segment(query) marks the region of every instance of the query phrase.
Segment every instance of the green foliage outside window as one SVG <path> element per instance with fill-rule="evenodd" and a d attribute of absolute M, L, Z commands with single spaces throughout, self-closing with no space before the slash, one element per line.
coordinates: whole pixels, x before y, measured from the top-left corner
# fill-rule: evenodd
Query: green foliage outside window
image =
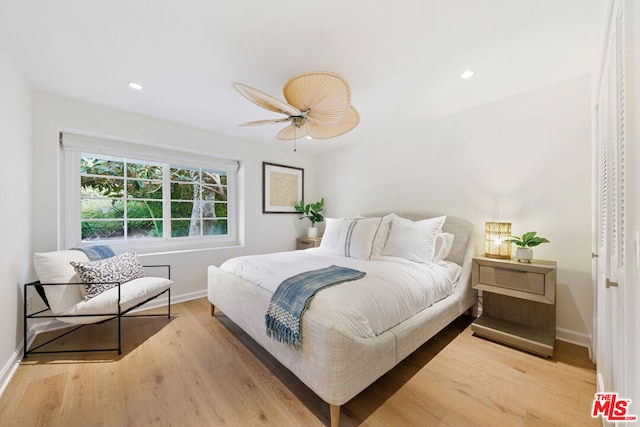
<path fill-rule="evenodd" d="M 227 177 L 225 172 L 178 166 L 169 167 L 170 174 L 169 191 L 164 195 L 163 165 L 141 162 L 101 158 L 82 155 L 81 160 L 81 214 L 82 240 L 155 238 L 163 238 L 165 220 L 171 220 L 171 237 L 179 237 L 228 234 Z M 170 218 L 164 218 L 164 201 L 169 205 Z"/>

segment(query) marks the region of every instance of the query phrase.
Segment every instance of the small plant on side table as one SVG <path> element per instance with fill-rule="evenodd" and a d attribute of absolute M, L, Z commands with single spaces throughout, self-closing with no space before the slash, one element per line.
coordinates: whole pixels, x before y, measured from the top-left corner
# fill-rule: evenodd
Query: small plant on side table
<path fill-rule="evenodd" d="M 520 237 L 516 236 L 511 236 L 511 238 L 505 241 L 515 244 L 518 247 L 516 251 L 516 257 L 519 262 L 531 262 L 531 259 L 533 259 L 533 250 L 530 248 L 537 246 L 541 244 L 550 242 L 548 239 L 537 236 L 537 231 L 533 231 L 525 233 Z"/>
<path fill-rule="evenodd" d="M 305 218 L 309 219 L 311 223 L 311 227 L 309 227 L 308 232 L 308 238 L 317 238 L 317 229 L 315 226 L 316 223 L 324 222 L 324 218 L 321 213 L 324 207 L 324 197 L 318 202 L 306 204 L 302 200 L 294 207 L 297 212 L 303 214 L 300 218 L 301 220 Z"/>

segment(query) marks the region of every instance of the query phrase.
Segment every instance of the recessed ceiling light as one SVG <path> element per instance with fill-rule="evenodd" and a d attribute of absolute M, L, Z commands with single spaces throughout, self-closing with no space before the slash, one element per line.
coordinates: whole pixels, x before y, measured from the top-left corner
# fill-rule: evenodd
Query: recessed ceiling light
<path fill-rule="evenodd" d="M 135 82 L 129 82 L 128 85 L 131 89 L 138 90 L 142 90 L 143 88 L 144 87 L 140 84 Z"/>
<path fill-rule="evenodd" d="M 460 74 L 460 78 L 465 79 L 467 79 L 473 76 L 475 72 L 471 69 L 468 69 L 466 70 Z"/>

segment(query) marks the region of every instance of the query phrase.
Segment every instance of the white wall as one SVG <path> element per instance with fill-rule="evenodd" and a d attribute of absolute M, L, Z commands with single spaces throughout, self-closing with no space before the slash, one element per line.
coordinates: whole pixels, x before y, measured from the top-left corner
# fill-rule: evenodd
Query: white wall
<path fill-rule="evenodd" d="M 588 76 L 583 76 L 429 122 L 419 120 L 419 112 L 408 110 L 406 123 L 389 123 L 388 132 L 371 141 L 326 153 L 317 158 L 318 192 L 326 197 L 327 216 L 340 216 L 378 212 L 441 212 L 469 219 L 476 225 L 477 254 L 483 254 L 484 221 L 500 220 L 512 222 L 514 235 L 534 230 L 552 242 L 533 249 L 536 258 L 558 260 L 557 323 L 558 337 L 588 345 L 592 331 L 593 293 L 591 282 L 591 204 L 590 81 Z"/>
<path fill-rule="evenodd" d="M 16 353 L 22 339 L 22 285 L 28 280 L 31 253 L 31 90 L 10 56 L 0 47 L 0 150 L 2 154 L 2 166 L 0 170 L 0 180 L 3 186 L 0 214 L 0 392 L 15 365 L 15 361 L 20 355 Z"/>
<path fill-rule="evenodd" d="M 174 123 L 46 93 L 35 91 L 33 95 L 34 147 L 33 157 L 34 169 L 33 177 L 35 185 L 33 203 L 33 251 L 47 251 L 59 249 L 62 240 L 59 231 L 60 220 L 57 208 L 60 199 L 58 184 L 58 157 L 59 153 L 58 134 L 61 129 L 70 129 L 127 139 L 133 141 L 142 141 L 202 151 L 216 155 L 241 160 L 245 195 L 245 211 L 243 217 L 245 228 L 245 247 L 240 247 L 177 252 L 143 256 L 148 264 L 170 264 L 173 279 L 172 298 L 176 301 L 186 298 L 206 295 L 206 269 L 211 264 L 218 265 L 230 257 L 247 254 L 295 249 L 295 238 L 302 232 L 297 215 L 262 214 L 262 162 L 266 161 L 305 168 L 305 196 L 315 197 L 315 185 L 312 159 L 301 150 L 294 153 L 289 145 L 284 144 L 280 147 L 261 145 Z"/>

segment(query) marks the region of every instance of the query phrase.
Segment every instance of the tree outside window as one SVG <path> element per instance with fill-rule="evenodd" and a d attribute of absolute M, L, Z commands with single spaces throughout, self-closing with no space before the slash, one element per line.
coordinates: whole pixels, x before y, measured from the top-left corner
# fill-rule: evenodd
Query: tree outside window
<path fill-rule="evenodd" d="M 83 154 L 80 160 L 81 222 L 81 240 L 116 240 L 185 238 L 228 234 L 228 220 L 227 173 L 223 171 L 120 158 Z"/>

